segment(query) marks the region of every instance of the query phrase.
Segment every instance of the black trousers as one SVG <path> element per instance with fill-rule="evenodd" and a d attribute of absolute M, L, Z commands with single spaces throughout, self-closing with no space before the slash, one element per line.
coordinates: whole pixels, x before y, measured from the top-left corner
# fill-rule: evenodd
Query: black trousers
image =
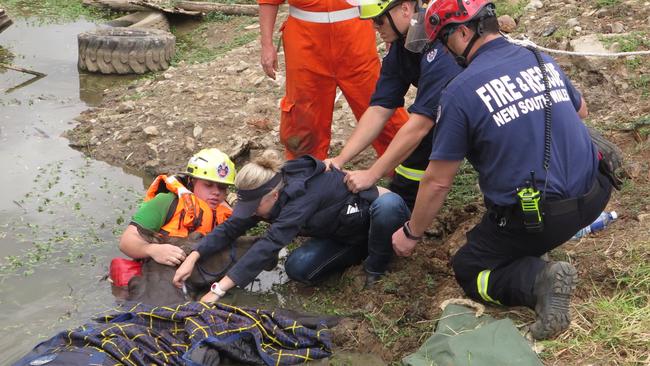
<path fill-rule="evenodd" d="M 479 301 L 498 303 L 509 306 L 527 306 L 533 309 L 536 302 L 533 292 L 535 278 L 545 265 L 540 256 L 570 239 L 577 231 L 593 222 L 607 205 L 611 192 L 611 184 L 605 176 L 598 174 L 598 178 L 589 192 L 580 198 L 547 202 L 544 209 L 544 231 L 537 233 L 527 233 L 524 227 L 521 215 L 516 206 L 509 213 L 498 209 L 489 209 L 479 224 L 467 233 L 467 242 L 451 260 L 457 281 L 469 297 Z"/>

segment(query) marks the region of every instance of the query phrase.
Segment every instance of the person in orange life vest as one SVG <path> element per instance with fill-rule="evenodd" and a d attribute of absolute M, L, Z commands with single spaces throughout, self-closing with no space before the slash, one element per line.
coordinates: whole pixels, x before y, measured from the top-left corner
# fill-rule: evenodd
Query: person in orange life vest
<path fill-rule="evenodd" d="M 228 192 L 228 186 L 233 184 L 236 173 L 234 164 L 227 155 L 216 148 L 202 150 L 189 159 L 185 175 L 173 176 L 158 176 L 147 191 L 144 202 L 134 215 L 131 222 L 124 232 L 120 240 L 119 247 L 123 253 L 134 259 L 151 258 L 162 265 L 177 266 L 185 259 L 185 254 L 180 247 L 170 244 L 151 244 L 142 237 L 138 231 L 138 227 L 170 237 L 186 237 L 194 231 L 206 235 L 217 225 L 225 221 L 232 213 L 232 209 L 225 200 Z"/>
<path fill-rule="evenodd" d="M 319 1 L 289 0 L 289 17 L 281 27 L 286 68 L 286 92 L 281 102 L 280 139 L 284 146 L 287 160 L 308 154 L 322 160 L 328 157 L 331 134 L 332 115 L 337 85 L 341 89 L 355 116 L 358 121 L 368 107 L 380 72 L 380 63 L 377 52 L 374 30 L 371 21 L 359 19 L 359 11 L 344 0 L 325 0 Z M 273 31 L 279 6 L 286 0 L 258 0 L 259 8 L 261 40 L 261 64 L 266 74 L 274 80 L 278 69 L 277 51 L 273 44 Z M 405 110 L 399 107 L 372 144 L 379 156 L 383 153 L 399 129 L 409 119 Z"/>

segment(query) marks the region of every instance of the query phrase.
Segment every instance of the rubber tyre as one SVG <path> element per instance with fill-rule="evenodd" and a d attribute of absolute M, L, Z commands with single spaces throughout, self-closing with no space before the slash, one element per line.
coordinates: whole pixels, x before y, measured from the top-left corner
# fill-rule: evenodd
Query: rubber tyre
<path fill-rule="evenodd" d="M 0 9 L 0 33 L 13 24 L 13 22 L 5 12 L 3 9 Z"/>
<path fill-rule="evenodd" d="M 146 29 L 117 27 L 100 29 L 82 33 L 78 35 L 78 66 L 80 70 L 105 74 L 143 74 L 147 72 L 167 70 L 175 52 L 175 38 L 171 33 L 154 29 Z"/>
<path fill-rule="evenodd" d="M 164 13 L 153 11 L 151 12 L 143 11 L 132 13 L 105 23 L 105 25 L 113 27 L 121 27 L 140 28 L 157 29 L 165 31 L 170 31 L 170 25 L 168 20 Z"/>

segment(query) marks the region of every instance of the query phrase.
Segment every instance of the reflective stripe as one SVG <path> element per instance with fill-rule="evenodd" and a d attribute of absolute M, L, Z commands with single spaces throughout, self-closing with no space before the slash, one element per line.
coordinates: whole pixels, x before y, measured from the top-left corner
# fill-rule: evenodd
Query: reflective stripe
<path fill-rule="evenodd" d="M 414 169 L 406 167 L 400 164 L 395 168 L 395 172 L 400 175 L 410 180 L 417 181 L 421 181 L 425 171 L 423 170 Z"/>
<path fill-rule="evenodd" d="M 355 7 L 347 9 L 329 12 L 315 12 L 302 10 L 293 6 L 289 6 L 289 12 L 291 16 L 300 20 L 316 23 L 333 23 L 353 19 L 359 17 L 359 11 L 358 7 Z"/>
<path fill-rule="evenodd" d="M 480 272 L 477 278 L 477 286 L 478 292 L 481 297 L 484 301 L 495 303 L 501 305 L 499 301 L 493 299 L 489 296 L 487 291 L 488 289 L 489 277 L 492 270 L 485 270 Z"/>

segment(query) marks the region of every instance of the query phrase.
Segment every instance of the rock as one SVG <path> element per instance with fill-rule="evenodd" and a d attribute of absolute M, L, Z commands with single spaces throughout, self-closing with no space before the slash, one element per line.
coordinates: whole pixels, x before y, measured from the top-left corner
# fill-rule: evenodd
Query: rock
<path fill-rule="evenodd" d="M 118 106 L 117 111 L 120 113 L 126 113 L 134 110 L 135 108 L 135 102 L 133 101 L 125 101 Z"/>
<path fill-rule="evenodd" d="M 570 41 L 570 47 L 573 51 L 578 52 L 603 53 L 610 53 L 600 41 L 597 34 L 588 34 L 590 35 L 583 36 Z M 597 71 L 604 68 L 608 65 L 609 61 L 607 58 L 591 57 L 574 57 L 570 60 L 579 68 L 588 71 Z"/>
<path fill-rule="evenodd" d="M 160 163 L 159 159 L 153 159 L 151 160 L 147 160 L 149 161 L 145 162 L 145 168 L 157 168 L 160 164 Z"/>
<path fill-rule="evenodd" d="M 541 0 L 531 0 L 530 3 L 528 3 L 524 9 L 528 11 L 536 11 L 534 10 L 540 9 L 544 6 Z"/>
<path fill-rule="evenodd" d="M 175 122 L 171 120 L 168 120 L 166 123 L 167 126 L 169 127 L 173 127 L 175 124 Z"/>
<path fill-rule="evenodd" d="M 555 33 L 555 31 L 559 28 L 555 25 L 550 25 L 544 29 L 541 34 L 543 37 L 547 37 L 550 36 Z"/>
<path fill-rule="evenodd" d="M 196 146 L 195 141 L 192 137 L 186 136 L 185 139 L 185 143 L 184 145 L 187 150 L 191 153 L 193 153 L 195 150 Z"/>
<path fill-rule="evenodd" d="M 498 21 L 500 30 L 506 33 L 510 33 L 514 31 L 516 29 L 517 25 L 515 21 L 511 16 L 507 15 L 503 15 L 499 17 L 498 16 Z"/>
<path fill-rule="evenodd" d="M 164 73 L 163 76 L 166 79 L 170 79 L 174 76 L 170 73 Z"/>
<path fill-rule="evenodd" d="M 574 27 L 579 25 L 580 24 L 577 18 L 571 18 L 567 20 L 566 25 L 570 27 Z"/>
<path fill-rule="evenodd" d="M 253 80 L 253 84 L 256 86 L 260 86 L 262 83 L 266 78 L 266 77 L 267 76 L 263 75 Z"/>
<path fill-rule="evenodd" d="M 599 18 L 601 18 L 608 17 L 612 15 L 612 10 L 606 7 L 604 7 L 595 12 L 595 14 L 594 15 Z"/>
<path fill-rule="evenodd" d="M 200 138 L 203 132 L 203 128 L 201 126 L 197 125 L 196 125 L 193 130 L 193 137 L 196 139 Z"/>
<path fill-rule="evenodd" d="M 159 132 L 157 127 L 152 125 L 153 126 L 148 126 L 143 129 L 143 132 L 146 134 L 144 135 L 152 136 L 156 136 L 160 133 Z"/>
<path fill-rule="evenodd" d="M 582 27 L 578 26 L 576 26 L 572 29 L 576 32 L 579 33 L 582 31 Z"/>
<path fill-rule="evenodd" d="M 623 33 L 625 29 L 624 24 L 620 22 L 616 22 L 612 24 L 608 24 L 608 28 L 610 29 L 611 33 Z"/>
<path fill-rule="evenodd" d="M 240 73 L 249 68 L 249 64 L 245 62 L 240 60 L 238 64 L 226 67 L 226 72 L 231 73 Z"/>

